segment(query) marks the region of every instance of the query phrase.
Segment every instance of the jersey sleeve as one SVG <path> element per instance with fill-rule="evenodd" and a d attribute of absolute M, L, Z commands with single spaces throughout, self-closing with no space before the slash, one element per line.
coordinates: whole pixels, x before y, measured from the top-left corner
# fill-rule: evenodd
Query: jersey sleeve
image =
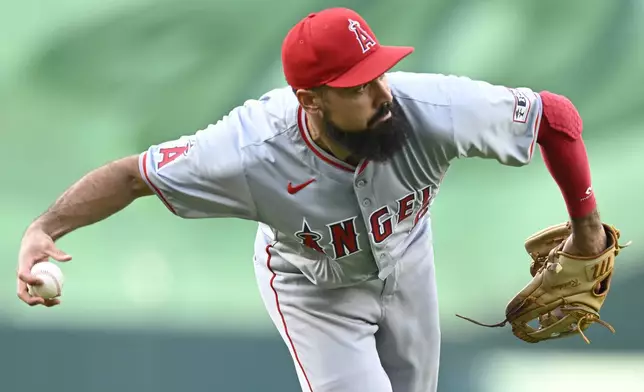
<path fill-rule="evenodd" d="M 236 217 L 246 219 L 255 219 L 256 208 L 247 183 L 239 134 L 241 122 L 232 121 L 228 116 L 224 119 L 193 134 L 152 146 L 139 155 L 139 166 L 142 177 L 170 211 L 176 215 L 185 218 Z"/>
<path fill-rule="evenodd" d="M 452 126 L 452 139 L 455 158 L 476 157 L 494 159 L 505 165 L 520 166 L 530 163 L 535 146 L 541 118 L 542 106 L 539 94 L 526 87 L 511 88 L 461 77 L 452 79 L 452 86 L 448 87 Z"/>

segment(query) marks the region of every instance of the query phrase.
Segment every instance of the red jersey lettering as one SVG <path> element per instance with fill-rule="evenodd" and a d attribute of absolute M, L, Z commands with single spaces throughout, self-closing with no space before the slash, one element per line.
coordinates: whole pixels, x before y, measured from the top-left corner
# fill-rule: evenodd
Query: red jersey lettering
<path fill-rule="evenodd" d="M 410 193 L 412 194 L 407 195 L 401 199 L 398 200 L 398 223 L 400 223 L 411 215 L 413 211 L 413 206 L 415 198 L 415 193 Z"/>
<path fill-rule="evenodd" d="M 428 212 L 430 199 L 431 198 L 430 191 L 430 186 L 426 186 L 428 187 L 423 188 L 421 192 L 422 196 L 422 203 L 420 208 L 416 215 L 415 219 L 414 220 L 414 225 L 416 225 L 421 218 Z"/>
<path fill-rule="evenodd" d="M 328 225 L 336 260 L 337 259 L 344 257 L 357 252 L 360 250 L 357 239 L 357 235 L 355 227 L 355 221 L 357 217 L 353 217 L 344 221 Z"/>
<path fill-rule="evenodd" d="M 387 239 L 393 232 L 392 221 L 391 217 L 388 217 L 381 222 L 381 217 L 389 215 L 389 208 L 385 206 L 373 212 L 370 217 L 371 234 L 375 243 L 380 243 Z"/>

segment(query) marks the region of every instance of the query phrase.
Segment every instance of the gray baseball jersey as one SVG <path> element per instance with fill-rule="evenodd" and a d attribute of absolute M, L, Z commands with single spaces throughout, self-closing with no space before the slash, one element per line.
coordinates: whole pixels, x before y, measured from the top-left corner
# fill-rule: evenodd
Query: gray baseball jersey
<path fill-rule="evenodd" d="M 418 276 L 428 288 L 412 294 L 396 284 L 390 287 L 390 295 L 421 303 L 429 314 L 414 333 L 414 347 L 389 347 L 393 352 L 423 350 L 430 356 L 401 359 L 414 365 L 420 375 L 404 377 L 404 386 L 396 387 L 396 377 L 389 371 L 384 378 L 371 375 L 373 380 L 390 379 L 379 388 L 369 384 L 370 390 L 417 392 L 434 391 L 436 375 L 438 357 L 437 330 L 438 309 L 436 304 L 429 210 L 450 163 L 462 157 L 492 158 L 505 165 L 522 166 L 531 160 L 541 116 L 541 102 L 538 94 L 527 88 L 508 88 L 462 77 L 394 71 L 386 76 L 392 93 L 412 126 L 412 134 L 404 149 L 386 163 L 362 161 L 355 167 L 337 159 L 315 145 L 310 136 L 305 115 L 291 89 L 287 87 L 274 90 L 233 110 L 219 121 L 191 135 L 150 147 L 140 158 L 140 170 L 144 178 L 172 213 L 185 218 L 234 217 L 259 222 L 255 244 L 255 265 L 263 298 L 293 357 L 303 390 L 326 390 L 329 380 L 347 372 L 342 357 L 359 364 L 362 357 L 354 358 L 344 349 L 357 339 L 338 320 L 355 310 L 355 318 L 372 318 L 358 313 L 371 306 L 358 300 L 365 290 L 382 299 L 389 281 L 415 280 L 400 270 L 405 265 L 425 265 Z M 356 302 L 339 309 L 313 301 L 357 288 L 361 294 L 350 295 Z M 399 325 L 417 317 L 418 308 L 400 303 Z M 407 328 L 404 333 L 395 321 L 387 320 L 393 341 L 406 340 L 400 335 L 413 333 Z M 326 332 L 315 338 L 312 329 L 321 330 L 330 318 L 302 316 L 326 312 L 333 321 Z M 321 346 L 336 360 L 319 364 Z M 373 323 L 383 323 L 383 315 L 374 310 Z M 329 390 L 345 390 L 341 382 Z M 385 364 L 388 353 L 379 352 Z"/>

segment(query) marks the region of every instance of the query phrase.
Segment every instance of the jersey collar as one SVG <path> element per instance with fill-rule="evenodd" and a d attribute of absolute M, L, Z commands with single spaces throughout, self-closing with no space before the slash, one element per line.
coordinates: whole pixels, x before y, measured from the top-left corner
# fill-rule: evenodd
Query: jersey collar
<path fill-rule="evenodd" d="M 308 122 L 305 111 L 303 110 L 301 106 L 298 106 L 298 125 L 301 136 L 308 148 L 320 159 L 326 163 L 338 169 L 353 173 L 356 171 L 356 167 L 333 156 L 321 148 L 315 143 L 310 135 Z M 361 173 L 368 164 L 368 160 L 362 160 L 359 165 L 358 172 Z"/>

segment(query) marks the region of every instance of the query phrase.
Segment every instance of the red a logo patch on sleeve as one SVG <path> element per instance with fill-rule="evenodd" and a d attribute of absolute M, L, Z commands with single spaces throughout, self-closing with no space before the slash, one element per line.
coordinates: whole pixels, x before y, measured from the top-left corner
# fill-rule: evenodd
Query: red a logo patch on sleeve
<path fill-rule="evenodd" d="M 186 155 L 190 147 L 190 143 L 186 143 L 186 144 L 182 146 L 170 147 L 164 147 L 159 149 L 157 153 L 161 154 L 161 158 L 157 164 L 157 170 L 158 170 L 170 163 L 174 161 L 178 158 Z"/>

